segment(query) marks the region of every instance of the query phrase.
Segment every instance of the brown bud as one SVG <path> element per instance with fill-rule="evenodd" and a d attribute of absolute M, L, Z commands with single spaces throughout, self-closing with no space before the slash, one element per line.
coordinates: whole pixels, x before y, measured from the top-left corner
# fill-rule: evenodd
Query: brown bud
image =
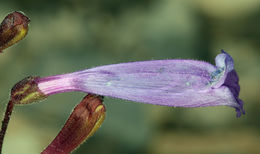
<path fill-rule="evenodd" d="M 65 154 L 69 153 L 79 146 L 82 143 L 88 138 L 93 135 L 96 131 L 101 125 L 105 117 L 105 107 L 102 103 L 103 101 L 103 97 L 101 96 L 96 95 L 92 94 L 88 94 L 74 109 L 69 118 L 60 132 L 56 137 L 50 144 L 42 153 L 43 154 Z"/>
<path fill-rule="evenodd" d="M 5 49 L 23 39 L 26 35 L 28 31 L 28 25 L 30 21 L 28 17 L 23 14 L 22 12 L 17 12 L 18 11 L 8 14 L 2 22 L 0 26 L 0 52 Z"/>
<path fill-rule="evenodd" d="M 11 92 L 11 99 L 14 104 L 26 104 L 33 103 L 33 102 L 41 100 L 47 97 L 47 96 L 42 93 L 38 88 L 37 82 L 36 80 L 40 77 L 34 77 L 31 76 L 27 77 L 16 84 L 15 85 L 12 89 Z"/>

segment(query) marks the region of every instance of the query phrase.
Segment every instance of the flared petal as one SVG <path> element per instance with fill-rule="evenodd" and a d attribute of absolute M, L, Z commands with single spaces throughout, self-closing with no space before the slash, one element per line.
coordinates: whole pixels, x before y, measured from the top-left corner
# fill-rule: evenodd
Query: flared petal
<path fill-rule="evenodd" d="M 240 116 L 242 111 L 243 114 L 245 114 L 245 110 L 243 108 L 243 102 L 239 97 L 240 88 L 239 83 L 239 78 L 234 68 L 234 62 L 232 57 L 227 53 L 223 50 L 222 49 L 222 53 L 217 56 L 215 60 L 216 62 L 217 70 L 211 75 L 212 81 L 212 87 L 214 88 L 218 88 L 222 86 L 224 86 L 228 87 L 234 98 L 239 106 L 237 107 L 235 107 L 238 113 L 237 116 Z"/>

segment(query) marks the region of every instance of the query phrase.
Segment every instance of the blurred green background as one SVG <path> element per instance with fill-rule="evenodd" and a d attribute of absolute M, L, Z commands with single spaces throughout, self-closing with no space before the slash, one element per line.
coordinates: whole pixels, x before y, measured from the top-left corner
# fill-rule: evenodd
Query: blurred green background
<path fill-rule="evenodd" d="M 0 54 L 0 106 L 1 120 L 9 95 L 9 91 L 16 82 L 30 75 L 44 76 L 65 73 L 106 64 L 144 60 L 185 58 L 202 60 L 214 63 L 214 57 L 223 49 L 230 53 L 235 61 L 235 66 L 240 78 L 241 91 L 240 98 L 244 100 L 245 104 L 246 115 L 237 120 L 234 109 L 226 107 L 194 108 L 174 108 L 142 104 L 111 98 L 105 98 L 105 104 L 107 108 L 107 116 L 105 122 L 95 135 L 72 154 L 196 154 L 253 154 L 260 153 L 260 94 L 260 68 L 260 0 L 254 0 L 106 0 L 0 0 L 0 21 L 4 18 L 6 14 L 15 10 L 23 11 L 31 18 L 30 29 L 26 38 L 18 44 L 6 50 L 4 54 Z M 4 154 L 38 154 L 56 136 L 75 105 L 86 95 L 82 93 L 67 93 L 53 96 L 40 103 L 26 106 L 16 107 L 9 126 L 4 146 Z"/>

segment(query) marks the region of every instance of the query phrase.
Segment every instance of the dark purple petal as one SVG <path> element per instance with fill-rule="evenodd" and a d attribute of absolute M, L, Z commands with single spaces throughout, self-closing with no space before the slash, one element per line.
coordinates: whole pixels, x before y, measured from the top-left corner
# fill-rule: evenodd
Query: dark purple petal
<path fill-rule="evenodd" d="M 217 56 L 215 60 L 216 61 L 217 71 L 216 71 L 211 75 L 212 77 L 213 88 L 218 88 L 222 86 L 224 86 L 228 87 L 234 98 L 239 106 L 237 107 L 236 108 L 235 106 L 237 113 L 238 118 L 241 114 L 240 112 L 242 112 L 244 114 L 245 114 L 245 110 L 243 108 L 243 101 L 238 98 L 240 90 L 239 81 L 239 80 L 238 76 L 234 68 L 234 62 L 232 57 L 227 53 L 223 50 L 222 49 L 222 53 Z"/>

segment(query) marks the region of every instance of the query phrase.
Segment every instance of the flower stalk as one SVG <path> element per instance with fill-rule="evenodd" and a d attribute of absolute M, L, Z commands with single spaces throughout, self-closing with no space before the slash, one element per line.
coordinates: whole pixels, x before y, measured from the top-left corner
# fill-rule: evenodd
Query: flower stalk
<path fill-rule="evenodd" d="M 4 117 L 4 121 L 3 119 L 0 133 L 0 154 L 2 153 L 2 150 L 4 139 L 6 132 L 10 119 L 14 106 L 14 105 L 12 101 L 9 101 L 7 105 L 6 111 Z"/>

